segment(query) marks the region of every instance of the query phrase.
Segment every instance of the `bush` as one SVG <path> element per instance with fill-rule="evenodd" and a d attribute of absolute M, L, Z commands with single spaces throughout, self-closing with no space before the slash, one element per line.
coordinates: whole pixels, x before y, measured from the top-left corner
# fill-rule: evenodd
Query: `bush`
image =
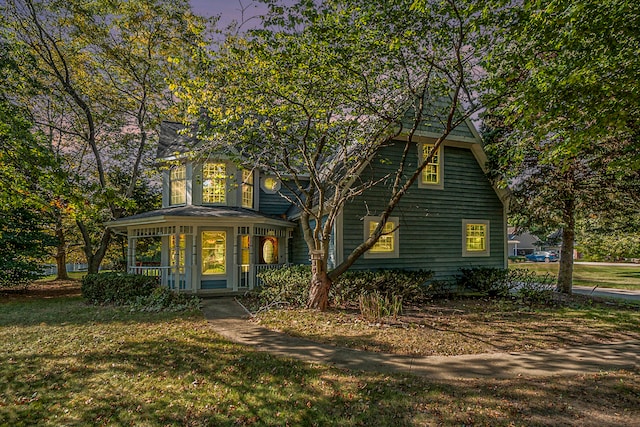
<path fill-rule="evenodd" d="M 125 305 L 134 303 L 137 297 L 146 297 L 152 294 L 155 289 L 159 287 L 158 278 L 151 276 L 146 276 L 114 272 L 107 273 L 89 274 L 82 279 L 82 293 L 84 298 L 89 302 L 93 304 L 106 304 Z"/>
<path fill-rule="evenodd" d="M 337 279 L 333 287 L 332 296 L 337 304 L 359 304 L 360 296 L 377 293 L 384 298 L 391 299 L 395 297 L 401 298 L 406 303 L 420 303 L 429 298 L 429 288 L 425 284 L 433 275 L 432 271 L 419 270 L 415 271 L 395 270 L 379 270 L 377 271 L 348 271 Z"/>
<path fill-rule="evenodd" d="M 396 319 L 398 315 L 402 313 L 402 297 L 395 295 L 390 298 L 388 297 L 384 297 L 377 292 L 375 292 L 368 294 L 361 294 L 359 298 L 359 306 L 362 317 L 371 322 L 383 323 L 384 318 L 389 317 Z"/>
<path fill-rule="evenodd" d="M 310 286 L 311 276 L 311 266 L 297 265 L 271 270 L 265 270 L 259 273 L 258 277 L 263 283 L 253 291 L 253 295 L 257 296 L 258 302 L 261 306 L 279 304 L 285 304 L 295 307 L 302 307 L 306 306 Z"/>
<path fill-rule="evenodd" d="M 195 296 L 177 293 L 172 291 L 166 287 L 156 287 L 149 296 L 138 296 L 135 301 L 131 306 L 133 311 L 151 312 L 168 311 L 175 311 L 196 310 L 200 308 L 200 299 Z"/>
<path fill-rule="evenodd" d="M 529 270 L 519 270 L 511 271 L 512 280 L 518 285 L 515 294 L 519 301 L 531 305 L 537 304 L 548 305 L 556 302 L 558 294 L 555 290 L 556 286 L 554 277 L 548 273 L 543 276 L 536 275 L 536 273 Z"/>
<path fill-rule="evenodd" d="M 517 285 L 510 280 L 509 274 L 509 270 L 501 268 L 480 267 L 474 268 L 461 268 L 460 271 L 461 274 L 456 277 L 456 283 L 461 288 L 479 292 L 484 295 L 492 297 L 501 297 L 509 295 L 511 290 Z"/>
<path fill-rule="evenodd" d="M 157 277 L 114 272 L 109 273 L 89 274 L 82 279 L 82 296 L 91 304 L 111 304 L 131 307 L 132 311 L 148 311 L 152 312 L 163 311 L 177 311 L 198 309 L 200 305 L 200 299 L 194 296 L 176 293 L 165 287 L 160 285 Z"/>

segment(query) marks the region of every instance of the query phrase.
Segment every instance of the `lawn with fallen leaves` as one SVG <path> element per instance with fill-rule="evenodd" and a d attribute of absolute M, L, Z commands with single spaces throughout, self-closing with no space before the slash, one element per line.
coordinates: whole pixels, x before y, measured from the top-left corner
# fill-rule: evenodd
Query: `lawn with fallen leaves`
<path fill-rule="evenodd" d="M 88 306 L 76 296 L 55 296 L 48 298 L 10 298 L 0 297 L 0 426 L 121 425 L 166 426 L 334 426 L 354 426 L 567 425 L 571 426 L 636 425 L 640 415 L 640 372 L 618 371 L 562 377 L 498 380 L 435 381 L 411 375 L 390 375 L 350 371 L 273 356 L 248 347 L 231 343 L 215 333 L 200 313 L 133 313 L 124 308 Z"/>
<path fill-rule="evenodd" d="M 498 352 L 517 352 L 640 339 L 640 305 L 594 301 L 577 295 L 574 300 L 552 307 L 524 305 L 510 299 L 459 298 L 434 302 L 418 307 L 405 308 L 403 314 L 395 318 L 387 318 L 380 322 L 373 322 L 365 320 L 356 309 L 337 308 L 320 313 L 302 309 L 281 309 L 262 312 L 253 320 L 270 329 L 288 334 L 338 346 L 365 350 L 407 355 L 444 356 Z"/>

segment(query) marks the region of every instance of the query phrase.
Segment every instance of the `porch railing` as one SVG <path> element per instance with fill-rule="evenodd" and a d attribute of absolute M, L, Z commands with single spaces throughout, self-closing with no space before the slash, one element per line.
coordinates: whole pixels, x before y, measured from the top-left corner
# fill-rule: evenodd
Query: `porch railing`
<path fill-rule="evenodd" d="M 141 275 L 158 277 L 160 284 L 174 290 L 185 290 L 187 287 L 187 279 L 184 268 L 178 268 L 171 266 L 131 266 L 129 269 L 129 273 Z"/>
<path fill-rule="evenodd" d="M 281 268 L 288 264 L 259 264 L 251 265 L 247 264 L 238 266 L 239 271 L 238 278 L 238 288 L 243 289 L 250 289 L 262 285 L 262 280 L 258 277 L 258 273 L 267 270 L 273 270 Z"/>

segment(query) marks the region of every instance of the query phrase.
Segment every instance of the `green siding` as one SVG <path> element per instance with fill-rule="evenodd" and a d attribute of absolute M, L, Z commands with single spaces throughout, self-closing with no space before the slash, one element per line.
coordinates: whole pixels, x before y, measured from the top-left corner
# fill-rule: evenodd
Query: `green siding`
<path fill-rule="evenodd" d="M 391 215 L 400 218 L 399 241 L 399 258 L 387 259 L 371 259 L 361 258 L 353 265 L 355 269 L 392 268 L 415 269 L 420 268 L 434 270 L 437 279 L 449 279 L 462 267 L 479 266 L 504 267 L 504 251 L 505 239 L 504 232 L 503 205 L 476 160 L 470 149 L 446 146 L 444 150 L 444 189 L 418 188 L 417 182 L 404 197 Z M 378 215 L 388 199 L 390 183 L 382 183 L 347 205 L 343 212 L 343 239 L 345 256 L 363 241 L 364 218 L 369 211 L 371 215 Z M 490 220 L 490 257 L 462 257 L 462 219 Z M 384 149 L 371 165 L 371 172 L 377 178 L 393 172 L 402 152 L 403 144 L 397 143 Z M 412 164 L 408 165 L 407 171 L 417 163 L 417 150 L 414 145 L 410 157 Z"/>
<path fill-rule="evenodd" d="M 429 132 L 438 134 L 442 134 L 443 126 L 435 114 L 429 114 L 427 113 L 417 128 L 418 132 Z M 475 139 L 476 137 L 465 121 L 452 130 L 450 134 L 453 137 L 463 137 Z M 414 118 L 414 111 L 411 107 L 404 115 L 403 126 L 407 132 L 412 127 Z M 442 115 L 444 118 L 450 107 L 450 100 L 442 100 L 434 106 Z"/>

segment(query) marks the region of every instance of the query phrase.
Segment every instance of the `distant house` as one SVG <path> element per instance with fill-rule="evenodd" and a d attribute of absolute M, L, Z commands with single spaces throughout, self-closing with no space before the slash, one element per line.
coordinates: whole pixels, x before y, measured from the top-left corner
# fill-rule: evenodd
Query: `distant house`
<path fill-rule="evenodd" d="M 524 230 L 519 230 L 515 227 L 508 226 L 508 250 L 509 256 L 524 256 L 540 250 L 550 250 L 559 252 L 560 248 L 562 232 L 559 230 L 553 232 L 544 240 L 542 240 L 536 236 Z"/>
<path fill-rule="evenodd" d="M 522 256 L 530 254 L 537 250 L 541 250 L 541 242 L 539 238 L 525 231 L 519 231 L 514 227 L 508 227 L 508 250 L 509 256 Z"/>
<path fill-rule="evenodd" d="M 291 264 L 309 264 L 309 255 L 302 234 L 296 209 L 287 201 L 285 188 L 277 178 L 261 171 L 244 169 L 222 156 L 212 155 L 207 161 L 193 160 L 181 154 L 193 140 L 179 132 L 182 125 L 165 121 L 160 128 L 159 161 L 171 162 L 172 166 L 163 172 L 163 203 L 161 209 L 113 221 L 107 226 L 128 236 L 128 270 L 134 273 L 159 275 L 162 283 L 176 290 L 200 293 L 222 294 L 248 290 L 256 286 L 258 272 Z M 457 128 L 441 146 L 435 158 L 392 214 L 390 229 L 399 226 L 392 234 L 386 235 L 354 264 L 353 269 L 373 269 L 388 268 L 433 270 L 437 279 L 450 279 L 463 267 L 481 266 L 505 267 L 507 258 L 506 195 L 492 186 L 483 169 L 486 160 L 478 134 L 470 122 Z M 376 224 L 376 217 L 367 213 L 380 211 L 387 198 L 389 184 L 381 182 L 346 204 L 336 222 L 332 235 L 329 264 L 336 266 L 365 238 Z M 361 174 L 360 179 L 380 179 L 397 168 L 404 144 L 399 141 L 383 148 Z M 163 246 L 160 265 L 142 265 L 137 259 L 136 244 L 140 238 L 159 238 Z M 415 166 L 437 136 L 426 126 L 418 130 L 409 161 Z"/>

